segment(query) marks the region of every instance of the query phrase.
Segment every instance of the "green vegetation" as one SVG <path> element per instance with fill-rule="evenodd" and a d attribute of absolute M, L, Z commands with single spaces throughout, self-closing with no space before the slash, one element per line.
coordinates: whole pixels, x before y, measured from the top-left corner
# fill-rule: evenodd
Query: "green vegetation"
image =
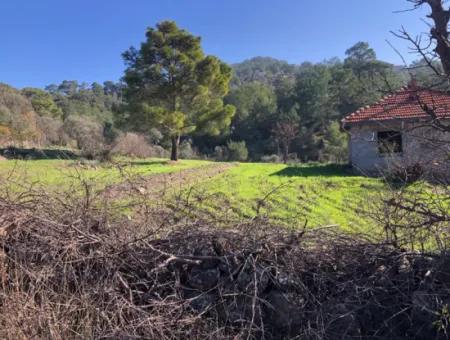
<path fill-rule="evenodd" d="M 334 225 L 338 225 L 349 231 L 366 231 L 374 224 L 364 213 L 364 209 L 369 209 L 368 202 L 386 188 L 382 180 L 350 175 L 345 172 L 343 167 L 334 165 L 293 165 L 250 163 L 243 163 L 227 172 L 196 187 L 196 191 L 199 196 L 206 195 L 209 200 L 202 200 L 199 206 L 210 212 L 224 213 L 230 218 L 252 218 L 257 215 L 266 216 L 277 222 L 286 225 L 302 226 L 306 223 L 311 227 Z"/>
<path fill-rule="evenodd" d="M 133 47 L 123 54 L 127 65 L 124 79 L 127 85 L 124 92 L 128 104 L 123 119 L 134 128 L 147 133 L 153 127 L 160 128 L 164 135 L 171 139 L 171 160 L 178 160 L 178 148 L 181 137 L 195 133 L 200 134 L 218 135 L 228 128 L 235 111 L 233 106 L 223 104 L 223 98 L 228 92 L 228 86 L 232 75 L 231 68 L 214 56 L 205 56 L 200 45 L 200 38 L 194 36 L 185 30 L 178 28 L 175 22 L 169 21 L 163 21 L 157 25 L 156 29 L 149 28 L 146 35 L 147 39 L 138 51 Z"/>
<path fill-rule="evenodd" d="M 303 226 L 306 222 L 309 227 L 336 225 L 351 231 L 368 231 L 375 223 L 367 217 L 368 203 L 380 198 L 380 194 L 387 189 L 382 180 L 348 174 L 341 165 L 293 165 L 254 163 L 241 163 L 210 179 L 201 169 L 195 177 L 197 184 L 193 185 L 194 192 L 198 199 L 198 207 L 209 213 L 235 219 L 252 218 L 257 215 L 269 217 L 272 221 L 289 226 Z M 212 163 L 207 161 L 187 160 L 172 162 L 161 159 L 152 159 L 134 160 L 120 159 L 121 166 L 62 160 L 8 161 L 0 161 L 0 174 L 4 179 L 9 173 L 14 173 L 13 177 L 24 183 L 38 182 L 49 188 L 66 187 L 82 178 L 99 190 L 103 189 L 106 185 L 116 184 L 133 175 L 150 176 L 165 173 L 171 173 L 207 165 L 219 166 L 223 163 Z M 193 195 L 190 188 L 188 194 Z"/>
<path fill-rule="evenodd" d="M 170 173 L 210 164 L 210 162 L 197 160 L 183 160 L 175 163 L 160 159 L 152 159 L 130 160 L 124 159 L 116 165 L 106 164 L 99 164 L 95 162 L 81 162 L 70 160 L 40 160 L 24 161 L 18 160 L 0 161 L 0 178 L 5 178 L 9 176 L 21 183 L 25 185 L 35 183 L 46 186 L 48 188 L 57 188 L 62 186 L 66 186 L 79 181 L 79 178 L 86 180 L 98 189 L 103 189 L 106 185 L 118 183 L 124 179 L 123 174 L 126 176 L 148 176 L 165 173 Z"/>

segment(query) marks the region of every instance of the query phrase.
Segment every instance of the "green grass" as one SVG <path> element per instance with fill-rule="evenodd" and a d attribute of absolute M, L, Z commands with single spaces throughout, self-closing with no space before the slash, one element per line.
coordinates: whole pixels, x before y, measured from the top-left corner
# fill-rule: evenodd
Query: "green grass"
<path fill-rule="evenodd" d="M 276 221 L 290 225 L 303 225 L 307 222 L 309 226 L 315 226 L 338 225 L 345 229 L 355 231 L 368 231 L 373 225 L 364 212 L 374 197 L 386 190 L 385 184 L 380 180 L 376 179 L 350 175 L 345 172 L 343 167 L 335 165 L 313 165 L 289 166 L 278 164 L 244 163 L 215 178 L 203 183 L 196 188 L 198 196 L 206 196 L 211 198 L 199 200 L 201 207 L 210 212 L 219 212 L 235 218 L 250 217 L 256 216 L 259 208 L 259 214 L 266 216 Z"/>
<path fill-rule="evenodd" d="M 186 197 L 196 204 L 200 210 L 215 216 L 219 215 L 224 218 L 243 219 L 264 216 L 279 224 L 294 227 L 302 226 L 306 223 L 310 227 L 336 225 L 347 231 L 380 233 L 380 228 L 366 215 L 373 203 L 380 202 L 382 196 L 388 194 L 388 188 L 382 180 L 352 175 L 346 172 L 344 167 L 336 165 L 292 165 L 257 163 L 242 163 L 215 177 L 202 179 L 202 170 L 197 177 L 201 181 L 193 186 L 193 190 L 185 190 Z M 110 184 L 118 183 L 124 178 L 117 166 L 88 164 L 80 166 L 74 161 L 52 160 L 35 160 L 33 161 L 0 161 L 0 176 L 4 177 L 11 173 L 16 181 L 37 182 L 49 188 L 64 188 L 75 182 L 79 181 L 78 176 L 88 181 L 97 189 L 101 189 Z M 184 160 L 174 163 L 161 159 L 129 160 L 121 159 L 122 170 L 129 175 L 151 176 L 157 174 L 175 172 L 210 164 L 208 161 Z M 176 186 L 169 192 L 179 194 L 180 187 Z M 126 198 L 132 200 L 132 195 Z"/>
<path fill-rule="evenodd" d="M 30 183 L 35 182 L 48 187 L 63 187 L 75 182 L 80 178 L 95 183 L 97 188 L 101 188 L 106 185 L 120 182 L 123 178 L 121 171 L 125 172 L 128 175 L 140 175 L 144 176 L 157 174 L 174 172 L 209 164 L 207 161 L 193 160 L 183 160 L 176 163 L 161 159 L 125 160 L 120 160 L 121 170 L 117 165 L 107 164 L 85 163 L 80 165 L 77 161 L 69 160 L 14 160 L 0 161 L 0 177 L 12 176 L 17 181 L 21 181 Z"/>

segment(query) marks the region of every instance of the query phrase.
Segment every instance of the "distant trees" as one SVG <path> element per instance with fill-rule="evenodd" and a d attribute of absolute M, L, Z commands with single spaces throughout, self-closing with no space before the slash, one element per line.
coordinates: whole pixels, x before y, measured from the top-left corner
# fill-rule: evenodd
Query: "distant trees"
<path fill-rule="evenodd" d="M 297 65 L 266 57 L 257 57 L 229 67 L 215 57 L 203 54 L 199 38 L 180 28 L 173 22 L 165 21 L 147 31 L 146 38 L 139 49 L 131 48 L 123 54 L 127 68 L 122 82 L 85 83 L 69 80 L 47 86 L 45 90 L 28 88 L 8 94 L 24 109 L 0 107 L 0 133 L 13 140 L 34 139 L 41 143 L 81 147 L 83 137 L 92 133 L 96 145 L 109 145 L 121 134 L 119 130 L 139 132 L 150 142 L 171 151 L 171 159 L 178 159 L 180 140 L 190 139 L 183 145 L 209 155 L 230 155 L 227 144 L 231 141 L 244 143 L 248 158 L 259 161 L 263 156 L 277 154 L 286 161 L 288 153 L 296 154 L 303 161 L 344 161 L 347 150 L 346 134 L 340 131 L 339 122 L 342 117 L 362 106 L 368 105 L 405 84 L 405 70 L 377 59 L 375 51 L 365 42 L 359 42 L 346 50 L 346 57 L 342 61 L 336 58 L 319 63 L 305 63 Z M 412 65 L 418 81 L 430 84 L 440 79 L 429 66 L 429 60 L 421 60 Z M 442 71 L 442 65 L 436 60 L 433 67 Z M 448 88 L 448 84 L 440 84 L 441 88 Z M 190 152 L 182 152 L 185 157 Z"/>
<path fill-rule="evenodd" d="M 193 134 L 203 134 L 218 135 L 228 127 L 234 114 L 234 107 L 230 105 L 224 105 L 222 99 L 228 92 L 228 87 L 231 76 L 231 69 L 217 58 L 212 56 L 205 56 L 200 46 L 200 38 L 194 36 L 188 32 L 177 27 L 174 22 L 166 21 L 160 23 L 154 28 L 149 28 L 146 35 L 146 40 L 139 49 L 131 48 L 123 54 L 127 67 L 124 78 L 126 86 L 124 94 L 127 101 L 127 106 L 124 112 L 126 120 L 131 128 L 142 130 L 149 130 L 153 127 L 158 127 L 171 141 L 171 160 L 178 160 L 178 147 L 181 136 Z"/>
<path fill-rule="evenodd" d="M 25 97 L 17 90 L 5 84 L 0 84 L 0 145 L 14 142 L 20 144 L 25 142 L 36 143 L 39 139 L 41 133 L 37 125 L 37 116 L 29 100 Z"/>
<path fill-rule="evenodd" d="M 284 77 L 292 77 L 297 67 L 284 61 L 268 57 L 254 57 L 254 58 L 232 65 L 235 75 L 232 80 L 232 87 L 239 87 L 249 83 L 258 82 L 267 85 L 272 85 L 280 79 Z"/>
<path fill-rule="evenodd" d="M 55 118 L 61 118 L 62 114 L 62 111 L 60 107 L 58 107 L 50 93 L 38 88 L 25 88 L 20 92 L 26 97 L 30 100 L 34 110 L 40 116 L 50 117 Z"/>
<path fill-rule="evenodd" d="M 297 127 L 295 136 L 290 137 L 290 149 L 304 161 L 336 159 L 342 160 L 347 148 L 346 136 L 339 128 L 339 122 L 341 118 L 360 107 L 373 103 L 384 95 L 396 90 L 405 84 L 405 77 L 400 69 L 377 59 L 375 51 L 365 42 L 358 42 L 346 51 L 346 58 L 342 61 L 336 58 L 319 64 L 307 63 L 292 65 L 270 58 L 255 58 L 233 66 L 235 71 L 232 90 L 224 100 L 236 107 L 236 114 L 232 121 L 229 139 L 246 141 L 250 158 L 256 160 L 263 156 L 279 152 L 285 154 L 285 148 L 280 144 L 275 132 L 287 120 Z M 197 138 L 196 144 L 214 147 L 214 142 Z M 221 138 L 215 141 L 222 145 L 226 144 L 227 139 Z M 337 157 L 330 157 L 332 148 Z"/>

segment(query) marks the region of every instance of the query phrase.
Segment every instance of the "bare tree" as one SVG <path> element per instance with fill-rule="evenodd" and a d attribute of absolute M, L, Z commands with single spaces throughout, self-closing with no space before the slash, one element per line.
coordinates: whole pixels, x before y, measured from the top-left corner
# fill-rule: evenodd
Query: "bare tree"
<path fill-rule="evenodd" d="M 290 145 L 294 139 L 298 136 L 299 129 L 298 124 L 290 120 L 285 120 L 287 121 L 278 122 L 273 130 L 273 133 L 277 140 L 279 145 L 281 146 L 283 157 L 283 162 L 286 164 L 288 160 L 289 150 Z"/>
<path fill-rule="evenodd" d="M 384 224 L 387 235 L 386 239 L 395 245 L 414 247 L 421 244 L 422 250 L 431 245 L 435 249 L 448 250 L 449 240 L 447 236 L 450 221 L 449 202 L 450 194 L 447 175 L 443 178 L 439 178 L 442 184 L 435 187 L 418 187 L 412 190 L 407 187 L 398 191 L 398 187 L 394 187 L 389 196 L 382 199 L 383 203 L 381 208 L 377 211 L 375 219 Z M 448 150 L 450 129 L 448 108 L 439 104 L 434 95 L 426 100 L 422 100 L 421 92 L 434 94 L 435 87 L 443 84 L 450 85 L 450 34 L 449 30 L 450 14 L 450 5 L 446 6 L 447 0 L 405 0 L 414 5 L 412 11 L 427 5 L 430 9 L 429 20 L 429 31 L 415 37 L 403 27 L 399 32 L 393 32 L 394 35 L 408 42 L 410 46 L 410 50 L 422 58 L 428 68 L 432 70 L 439 82 L 425 87 L 417 87 L 415 97 L 424 112 L 429 119 L 413 129 L 429 128 L 422 138 L 421 142 L 428 145 L 430 149 L 436 148 L 438 144 L 443 150 Z M 441 165 L 449 162 L 448 153 L 442 153 L 447 159 L 442 159 Z M 434 129 L 440 133 L 426 135 Z M 413 79 L 413 69 L 409 69 Z M 432 164 L 425 164 L 426 168 Z M 415 81 L 411 82 L 415 85 Z"/>
<path fill-rule="evenodd" d="M 446 0 L 406 0 L 414 5 L 413 10 L 418 9 L 424 5 L 428 5 L 432 11 L 427 17 L 432 20 L 428 24 L 429 28 L 429 32 L 414 36 L 409 33 L 403 26 L 399 32 L 392 32 L 395 36 L 407 41 L 410 45 L 410 50 L 420 56 L 426 64 L 441 81 L 443 83 L 450 83 L 450 34 L 449 30 L 450 14 L 450 7 L 445 7 Z M 445 132 L 450 132 L 450 124 L 446 123 L 436 115 L 436 108 L 421 102 L 423 109 L 431 118 L 433 122 L 433 126 Z"/>

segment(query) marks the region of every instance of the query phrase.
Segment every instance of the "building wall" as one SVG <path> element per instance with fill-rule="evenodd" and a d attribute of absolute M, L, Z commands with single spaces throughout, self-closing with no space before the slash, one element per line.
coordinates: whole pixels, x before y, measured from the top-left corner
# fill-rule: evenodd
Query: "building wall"
<path fill-rule="evenodd" d="M 350 157 L 350 161 L 355 170 L 367 175 L 378 175 L 393 168 L 402 167 L 419 164 L 427 171 L 448 174 L 450 173 L 450 134 L 428 127 L 422 127 L 417 123 L 393 122 L 385 123 L 377 123 L 361 124 L 357 126 L 352 126 L 349 130 L 350 138 L 349 143 Z M 390 130 L 400 131 L 402 134 L 403 153 L 399 154 L 388 155 L 379 153 L 377 135 L 377 131 L 388 131 Z"/>

